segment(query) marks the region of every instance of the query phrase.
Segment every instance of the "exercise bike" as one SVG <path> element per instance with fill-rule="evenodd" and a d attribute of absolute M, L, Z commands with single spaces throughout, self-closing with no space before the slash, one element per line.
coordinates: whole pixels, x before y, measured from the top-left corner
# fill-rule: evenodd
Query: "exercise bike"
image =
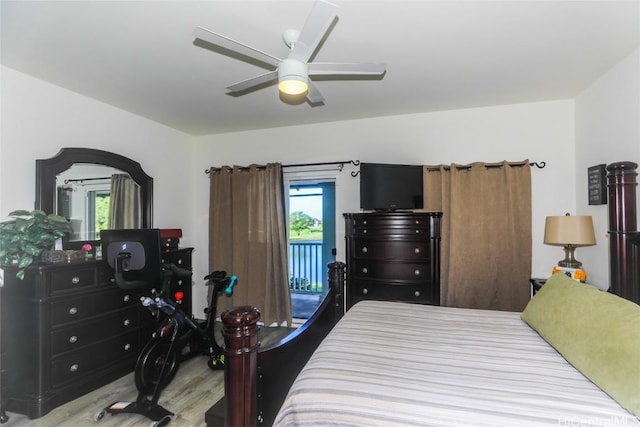
<path fill-rule="evenodd" d="M 180 308 L 177 303 L 162 292 L 140 298 L 142 305 L 148 308 L 157 320 L 158 327 L 152 338 L 143 349 L 138 357 L 134 373 L 135 383 L 139 393 L 135 402 L 115 402 L 97 413 L 94 418 L 98 422 L 108 413 L 112 415 L 127 413 L 133 413 L 143 415 L 153 421 L 152 426 L 157 427 L 164 426 L 175 419 L 176 415 L 158 404 L 161 392 L 174 378 L 181 362 L 197 355 L 208 356 L 208 366 L 215 370 L 224 368 L 224 351 L 215 338 L 215 323 L 218 296 L 223 293 L 227 296 L 231 296 L 237 280 L 236 276 L 228 277 L 225 271 L 215 271 L 204 277 L 208 286 L 213 286 L 204 321 L 189 318 Z M 181 277 L 191 276 L 191 272 L 172 265 L 166 265 L 164 283 L 168 283 L 173 275 Z M 116 282 L 118 282 L 118 268 L 116 268 Z"/>

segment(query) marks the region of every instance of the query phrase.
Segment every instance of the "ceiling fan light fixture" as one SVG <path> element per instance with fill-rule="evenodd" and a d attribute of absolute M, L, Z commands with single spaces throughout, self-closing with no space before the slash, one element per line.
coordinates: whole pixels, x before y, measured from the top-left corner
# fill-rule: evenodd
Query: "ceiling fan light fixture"
<path fill-rule="evenodd" d="M 308 65 L 300 61 L 289 59 L 283 60 L 278 69 L 278 88 L 280 92 L 289 95 L 298 95 L 306 93 L 308 90 Z"/>

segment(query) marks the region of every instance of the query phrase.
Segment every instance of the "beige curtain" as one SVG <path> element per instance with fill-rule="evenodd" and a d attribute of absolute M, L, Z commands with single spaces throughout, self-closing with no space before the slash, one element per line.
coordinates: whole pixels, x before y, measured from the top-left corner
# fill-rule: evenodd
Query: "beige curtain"
<path fill-rule="evenodd" d="M 212 169 L 210 175 L 209 250 L 210 270 L 224 270 L 239 277 L 232 298 L 221 297 L 218 302 L 221 310 L 240 305 L 253 305 L 261 311 L 261 321 L 268 325 L 275 322 L 291 324 L 292 311 L 288 279 L 286 226 L 283 199 L 282 169 L 280 164 L 269 164 L 265 167 L 254 165 L 247 168 L 225 166 L 219 169 Z"/>
<path fill-rule="evenodd" d="M 424 198 L 426 210 L 443 212 L 441 255 L 441 304 L 446 306 L 515 311 L 523 310 L 530 297 L 531 253 L 531 182 L 529 161 L 517 163 L 504 162 L 496 164 L 474 163 L 470 165 L 424 166 Z"/>
<path fill-rule="evenodd" d="M 114 229 L 127 229 L 140 228 L 142 225 L 142 203 L 140 187 L 128 174 L 114 174 L 111 178 L 111 183 L 109 209 L 109 228 Z"/>

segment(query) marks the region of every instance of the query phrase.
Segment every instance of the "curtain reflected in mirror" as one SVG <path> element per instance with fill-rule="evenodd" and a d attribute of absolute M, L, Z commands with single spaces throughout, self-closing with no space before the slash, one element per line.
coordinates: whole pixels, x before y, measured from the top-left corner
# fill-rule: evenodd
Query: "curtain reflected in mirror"
<path fill-rule="evenodd" d="M 129 174 L 117 169 L 100 165 L 76 164 L 56 177 L 56 189 L 55 212 L 69 220 L 72 227 L 71 241 L 88 240 L 99 240 L 101 230 L 112 228 L 142 228 L 143 220 L 143 214 L 142 193 L 140 185 L 133 180 Z"/>
<path fill-rule="evenodd" d="M 116 229 L 122 229 L 141 228 L 142 224 L 142 203 L 140 187 L 128 174 L 114 174 L 111 178 L 110 200 L 109 207 L 109 228 Z"/>

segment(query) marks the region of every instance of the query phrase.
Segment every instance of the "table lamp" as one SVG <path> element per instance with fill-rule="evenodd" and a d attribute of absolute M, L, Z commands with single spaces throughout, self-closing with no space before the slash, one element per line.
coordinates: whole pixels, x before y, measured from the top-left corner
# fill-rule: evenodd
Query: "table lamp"
<path fill-rule="evenodd" d="M 583 263 L 575 259 L 575 248 L 579 246 L 587 246 L 596 244 L 593 222 L 591 216 L 570 216 L 568 213 L 564 216 L 546 216 L 544 243 L 549 245 L 564 246 L 565 258 L 557 263 L 561 267 L 580 269 Z"/>

